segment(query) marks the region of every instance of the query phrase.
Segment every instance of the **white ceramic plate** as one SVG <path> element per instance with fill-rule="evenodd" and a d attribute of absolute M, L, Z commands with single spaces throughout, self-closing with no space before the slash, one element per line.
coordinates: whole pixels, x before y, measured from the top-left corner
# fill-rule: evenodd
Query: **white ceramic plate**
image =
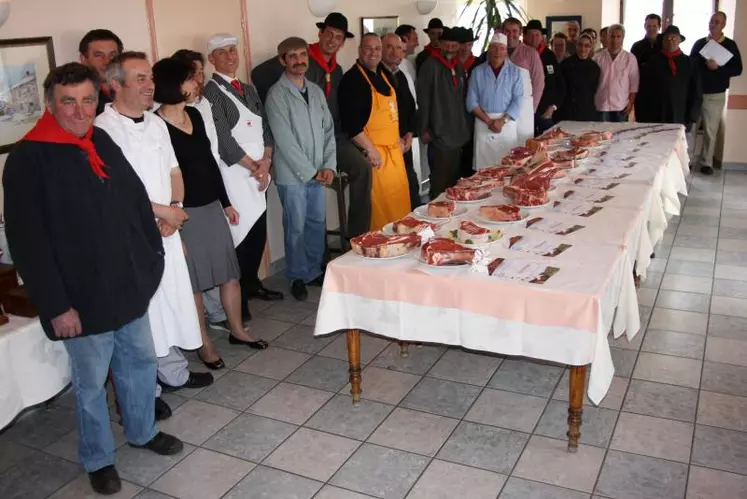
<path fill-rule="evenodd" d="M 555 201 L 551 200 L 550 201 L 544 204 L 535 206 L 530 206 L 516 205 L 519 206 L 523 210 L 534 210 L 544 208 L 550 206 Z"/>
<path fill-rule="evenodd" d="M 425 220 L 442 221 L 457 217 L 463 215 L 467 212 L 467 208 L 462 206 L 457 206 L 454 212 L 451 217 L 432 217 L 427 214 L 427 205 L 423 205 L 415 208 L 414 213 L 417 216 Z"/>
<path fill-rule="evenodd" d="M 508 225 L 522 223 L 530 216 L 529 212 L 522 208 L 519 214 L 521 218 L 515 221 L 494 221 L 481 217 L 477 211 L 475 214 L 475 218 L 482 223 L 494 225 Z"/>
<path fill-rule="evenodd" d="M 422 256 L 417 258 L 418 263 L 422 265 L 430 268 L 439 269 L 449 269 L 466 267 L 472 265 L 469 263 L 464 263 L 449 265 L 433 265 L 428 263 L 422 259 Z"/>
<path fill-rule="evenodd" d="M 465 201 L 453 199 L 446 195 L 446 198 L 451 201 L 453 201 L 459 204 L 474 204 L 482 202 L 490 198 L 492 194 L 489 193 L 489 194 L 484 197 L 480 199 Z"/>

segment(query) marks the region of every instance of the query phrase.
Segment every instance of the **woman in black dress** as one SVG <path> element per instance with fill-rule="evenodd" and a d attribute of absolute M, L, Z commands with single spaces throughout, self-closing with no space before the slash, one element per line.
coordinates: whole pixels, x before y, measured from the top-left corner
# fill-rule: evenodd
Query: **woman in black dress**
<path fill-rule="evenodd" d="M 593 52 L 593 41 L 591 36 L 585 33 L 580 36 L 576 43 L 577 50 L 575 54 L 564 60 L 560 66 L 566 85 L 566 97 L 558 111 L 559 120 L 588 121 L 596 121 L 598 116 L 594 101 L 600 78 L 601 71 L 596 62 L 592 60 Z"/>
<path fill-rule="evenodd" d="M 230 204 L 218 165 L 215 160 L 200 111 L 186 104 L 194 102 L 198 94 L 198 86 L 193 77 L 193 66 L 182 60 L 167 58 L 156 63 L 153 68 L 155 91 L 154 100 L 162 104 L 156 113 L 165 121 L 184 181 L 184 208 L 189 216 L 189 222 L 183 225 L 181 234 L 185 247 L 187 262 L 203 338 L 203 346 L 199 353 L 200 358 L 206 366 L 212 369 L 219 369 L 226 366 L 215 350 L 206 328 L 202 291 L 219 286 L 221 299 L 231 330 L 228 342 L 234 344 L 241 344 L 257 349 L 267 348 L 267 342 L 255 339 L 243 326 L 241 316 L 240 271 L 228 225 L 237 223 L 240 215 Z"/>

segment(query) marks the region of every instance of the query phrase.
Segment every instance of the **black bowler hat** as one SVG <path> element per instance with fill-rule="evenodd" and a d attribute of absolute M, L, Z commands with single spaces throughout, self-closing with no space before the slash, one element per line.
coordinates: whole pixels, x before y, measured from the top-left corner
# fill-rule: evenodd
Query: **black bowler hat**
<path fill-rule="evenodd" d="M 460 28 L 461 31 L 463 35 L 463 38 L 462 43 L 465 43 L 477 41 L 478 39 L 479 38 L 474 35 L 474 32 L 472 28 Z"/>
<path fill-rule="evenodd" d="M 449 41 L 463 43 L 462 38 L 459 32 L 459 28 L 451 28 L 445 27 L 440 37 L 440 42 Z"/>
<path fill-rule="evenodd" d="M 525 34 L 528 30 L 539 30 L 543 35 L 547 35 L 547 30 L 543 28 L 542 24 L 540 20 L 530 20 L 524 28 L 523 30 Z"/>
<path fill-rule="evenodd" d="M 427 33 L 429 30 L 434 29 L 444 29 L 445 27 L 442 21 L 438 18 L 432 18 L 429 22 L 427 28 L 423 30 Z"/>
<path fill-rule="evenodd" d="M 680 37 L 680 41 L 683 42 L 687 39 L 682 35 L 681 35 L 680 31 L 678 27 L 673 25 L 671 25 L 666 28 L 662 34 L 662 37 L 665 38 L 669 35 L 672 34 L 679 35 Z"/>
<path fill-rule="evenodd" d="M 348 31 L 348 21 L 346 17 L 342 14 L 337 12 L 332 12 L 325 18 L 324 22 L 320 22 L 316 23 L 318 29 L 322 30 L 326 27 L 331 27 L 340 30 L 344 32 L 346 38 L 354 38 L 354 34 Z"/>

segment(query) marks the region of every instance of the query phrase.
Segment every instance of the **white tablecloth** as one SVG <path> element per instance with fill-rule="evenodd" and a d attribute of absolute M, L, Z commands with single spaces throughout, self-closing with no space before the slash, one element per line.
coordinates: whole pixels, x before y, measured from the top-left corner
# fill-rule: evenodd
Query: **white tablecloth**
<path fill-rule="evenodd" d="M 24 409 L 43 402 L 55 396 L 67 386 L 71 380 L 69 357 L 62 343 L 50 341 L 45 335 L 38 319 L 30 319 L 9 315 L 10 322 L 0 328 L 0 429 L 8 425 Z"/>
<path fill-rule="evenodd" d="M 398 260 L 367 260 L 350 253 L 329 264 L 317 315 L 316 336 L 347 329 L 361 329 L 399 340 L 441 343 L 497 353 L 543 359 L 571 365 L 591 365 L 588 395 L 595 404 L 603 399 L 615 374 L 607 337 L 611 328 L 616 338 L 625 332 L 631 340 L 640 328 L 637 298 L 633 281 L 633 263 L 640 275 L 645 275 L 654 245 L 660 240 L 669 216 L 680 212 L 678 193 L 686 194 L 685 176 L 688 170 L 684 128 L 671 125 L 658 126 L 564 123 L 559 126 L 573 134 L 592 129 L 622 130 L 611 144 L 593 151 L 592 157 L 556 184 L 550 198 L 560 204 L 532 210 L 530 217 L 582 227 L 567 235 L 549 234 L 539 224 L 503 226 L 504 238 L 484 248 L 490 257 L 533 262 L 561 269 L 542 284 L 505 279 L 476 272 L 479 268 L 429 268 L 418 261 L 419 251 Z M 573 246 L 556 257 L 538 256 L 507 247 L 510 237 L 520 235 Z M 612 199 L 593 199 L 587 205 L 600 211 L 592 214 L 575 212 L 573 205 L 595 191 Z M 471 205 L 463 217 L 475 220 L 476 205 Z M 500 193 L 484 203 L 507 202 Z M 459 221 L 451 221 L 442 231 L 455 227 Z"/>

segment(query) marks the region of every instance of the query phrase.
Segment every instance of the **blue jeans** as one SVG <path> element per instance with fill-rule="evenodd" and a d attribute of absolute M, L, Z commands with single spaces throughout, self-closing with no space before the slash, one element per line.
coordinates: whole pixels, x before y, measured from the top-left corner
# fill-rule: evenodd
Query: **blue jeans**
<path fill-rule="evenodd" d="M 326 244 L 326 200 L 325 187 L 315 181 L 311 181 L 304 184 L 284 185 L 277 185 L 278 192 L 283 210 L 283 221 L 286 264 L 286 276 L 290 281 L 301 280 L 308 283 L 320 276 Z"/>
<path fill-rule="evenodd" d="M 105 384 L 110 365 L 123 420 L 125 437 L 131 444 L 142 445 L 150 441 L 158 432 L 155 422 L 155 388 L 157 361 L 148 319 L 146 315 L 127 324 L 115 331 L 62 341 L 71 359 L 72 369 L 72 384 L 76 399 L 76 413 L 80 436 L 79 447 L 79 457 L 85 471 L 92 472 L 114 463 L 114 444 L 107 402 Z"/>
<path fill-rule="evenodd" d="M 621 123 L 627 121 L 627 116 L 621 111 L 606 111 L 608 112 L 601 111 L 599 121 L 604 122 L 610 122 Z"/>

